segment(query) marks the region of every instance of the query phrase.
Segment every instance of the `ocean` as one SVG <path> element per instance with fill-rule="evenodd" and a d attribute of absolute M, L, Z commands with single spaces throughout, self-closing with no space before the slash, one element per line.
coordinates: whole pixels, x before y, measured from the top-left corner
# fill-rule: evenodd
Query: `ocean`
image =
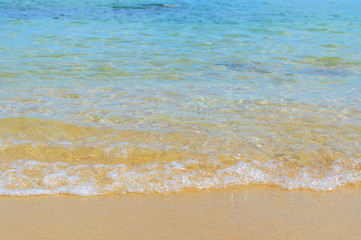
<path fill-rule="evenodd" d="M 165 1 L 127 0 L 56 0 L 1 0 L 0 5 L 0 195 L 16 196 L 70 194 L 85 196 L 113 193 L 117 194 L 138 193 L 167 193 L 208 189 L 224 189 L 256 184 L 276 186 L 285 189 L 306 189 L 316 191 L 330 191 L 342 186 L 361 185 L 361 6 L 357 0 L 306 0 L 302 1 L 280 0 L 169 0 Z"/>

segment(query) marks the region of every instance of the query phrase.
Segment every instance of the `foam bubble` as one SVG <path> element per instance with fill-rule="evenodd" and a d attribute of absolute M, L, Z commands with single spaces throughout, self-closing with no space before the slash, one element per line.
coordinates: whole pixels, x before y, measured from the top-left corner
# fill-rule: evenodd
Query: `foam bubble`
<path fill-rule="evenodd" d="M 7 145 L 3 144 L 2 145 L 0 141 L 0 151 L 2 151 L 6 149 L 7 147 Z"/>

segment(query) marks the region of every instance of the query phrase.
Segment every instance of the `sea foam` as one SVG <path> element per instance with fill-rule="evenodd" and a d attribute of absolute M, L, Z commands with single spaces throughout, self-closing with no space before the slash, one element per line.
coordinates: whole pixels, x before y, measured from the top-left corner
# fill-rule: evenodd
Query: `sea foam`
<path fill-rule="evenodd" d="M 278 186 L 285 189 L 306 189 L 320 191 L 332 190 L 337 187 L 349 184 L 359 184 L 361 180 L 361 173 L 357 170 L 361 165 L 360 159 L 354 161 L 352 165 L 345 166 L 341 160 L 336 162 L 327 172 L 301 168 L 291 174 L 281 163 L 271 162 L 262 165 L 253 161 L 248 162 L 242 161 L 229 165 L 220 162 L 215 159 L 211 159 L 206 162 L 201 162 L 196 160 L 152 163 L 135 165 L 135 166 L 123 164 L 114 165 L 96 164 L 83 164 L 79 165 L 67 163 L 47 163 L 36 161 L 29 161 L 19 160 L 9 164 L 1 164 L 0 181 L 0 195 L 17 196 L 68 194 L 83 196 L 88 196 L 112 193 L 120 194 L 133 193 L 143 193 L 147 194 L 156 193 L 169 193 L 187 190 L 217 189 L 255 184 L 264 184 Z"/>

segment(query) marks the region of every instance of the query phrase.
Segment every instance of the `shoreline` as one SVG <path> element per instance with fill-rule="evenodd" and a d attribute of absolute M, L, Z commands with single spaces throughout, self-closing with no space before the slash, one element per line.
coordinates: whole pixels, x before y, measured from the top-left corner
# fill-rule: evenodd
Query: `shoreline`
<path fill-rule="evenodd" d="M 319 192 L 303 190 L 283 190 L 277 187 L 263 186 L 246 186 L 241 188 L 221 190 L 209 190 L 162 195 L 158 194 L 147 195 L 139 194 L 113 195 L 106 195 L 90 197 L 83 197 L 67 195 L 21 197 L 0 197 L 0 230 L 3 239 L 19 240 L 24 239 L 157 239 L 357 239 L 361 234 L 359 226 L 361 219 L 361 189 L 356 187 L 345 187 L 329 192 Z"/>

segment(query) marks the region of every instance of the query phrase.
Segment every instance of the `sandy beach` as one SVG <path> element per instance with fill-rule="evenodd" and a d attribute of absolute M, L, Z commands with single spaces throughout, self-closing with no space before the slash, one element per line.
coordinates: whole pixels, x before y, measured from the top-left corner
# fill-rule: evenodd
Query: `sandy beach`
<path fill-rule="evenodd" d="M 264 186 L 251 186 L 238 189 L 215 191 L 188 192 L 166 195 L 146 195 L 140 194 L 116 195 L 110 195 L 91 197 L 82 197 L 62 195 L 56 196 L 21 197 L 0 197 L 0 225 L 1 239 L 10 239 L 14 240 L 27 239 L 159 239 L 359 239 L 361 232 L 359 225 L 361 218 L 361 208 L 359 204 L 361 198 L 360 189 L 349 187 L 330 192 L 300 191 L 288 191 L 277 188 Z"/>
<path fill-rule="evenodd" d="M 0 5 L 0 240 L 277 240 L 360 240 L 361 234 L 361 5 L 359 0 L 307 0 L 302 2 L 278 0 L 251 1 L 247 0 L 118 0 L 30 0 L 24 1 L 4 0 Z"/>

